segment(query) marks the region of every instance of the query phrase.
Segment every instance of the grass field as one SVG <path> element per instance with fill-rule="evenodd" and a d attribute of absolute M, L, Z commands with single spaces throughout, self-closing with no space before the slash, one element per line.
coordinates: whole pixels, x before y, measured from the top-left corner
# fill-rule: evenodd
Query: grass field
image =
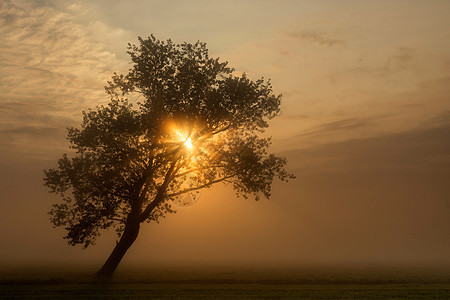
<path fill-rule="evenodd" d="M 272 299 L 276 298 L 293 299 L 450 299 L 450 285 L 434 284 L 310 284 L 176 284 L 114 284 L 110 285 L 92 284 L 39 284 L 17 285 L 0 285 L 0 296 L 5 299 L 48 298 L 67 298 L 71 299 L 90 298 L 116 299 L 137 298 L 165 299 L 169 298 L 176 299 L 219 299 L 223 298 L 234 299 Z"/>
<path fill-rule="evenodd" d="M 399 269 L 381 270 L 337 270 L 333 269 L 309 270 L 283 270 L 279 269 L 267 270 L 206 269 L 155 269 L 135 268 L 137 269 L 120 270 L 110 282 L 100 282 L 93 277 L 91 270 L 19 269 L 10 269 L 0 273 L 0 298 L 5 299 L 153 299 L 322 299 L 450 299 L 450 273 L 445 270 L 417 270 L 413 272 Z"/>
<path fill-rule="evenodd" d="M 87 298 L 121 299 L 128 298 L 149 298 L 154 299 L 177 298 L 215 299 L 219 298 L 240 299 L 265 299 L 281 298 L 304 299 L 450 299 L 450 285 L 432 284 L 363 284 L 356 285 L 350 284 L 221 284 L 116 284 L 109 285 L 92 284 L 39 284 L 17 285 L 0 285 L 0 296 L 7 299 L 42 298 L 70 298 L 74 299 Z"/>

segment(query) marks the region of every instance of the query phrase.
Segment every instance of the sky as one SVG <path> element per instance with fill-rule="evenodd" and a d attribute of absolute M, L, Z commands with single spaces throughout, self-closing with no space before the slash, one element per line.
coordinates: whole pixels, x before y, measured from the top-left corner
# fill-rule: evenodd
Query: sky
<path fill-rule="evenodd" d="M 47 212 L 58 199 L 43 187 L 43 169 L 55 167 L 58 158 L 67 151 L 66 128 L 80 124 L 83 110 L 109 102 L 103 88 L 113 72 L 126 73 L 130 65 L 125 46 L 151 34 L 162 40 L 171 39 L 177 43 L 202 41 L 207 43 L 211 57 L 219 57 L 237 70 L 236 74 L 246 73 L 250 79 L 270 78 L 275 92 L 283 95 L 280 116 L 271 121 L 267 134 L 273 136 L 272 151 L 288 158 L 287 169 L 298 177 L 289 183 L 275 182 L 271 199 L 257 202 L 236 197 L 230 188 L 217 187 L 204 192 L 196 204 L 169 216 L 160 223 L 143 226 L 140 236 L 124 258 L 123 264 L 270 264 L 274 265 L 329 264 L 436 264 L 450 266 L 450 44 L 450 1 L 286 1 L 57 1 L 10 1 L 0 0 L 0 237 L 0 265 L 23 264 L 103 264 L 115 244 L 115 232 L 105 232 L 94 247 L 85 250 L 67 245 L 62 229 L 52 229 Z"/>

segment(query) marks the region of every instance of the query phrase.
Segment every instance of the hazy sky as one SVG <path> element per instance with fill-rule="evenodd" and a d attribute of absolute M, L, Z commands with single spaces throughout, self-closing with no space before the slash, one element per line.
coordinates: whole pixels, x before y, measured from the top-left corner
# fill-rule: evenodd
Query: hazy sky
<path fill-rule="evenodd" d="M 52 229 L 47 212 L 57 199 L 42 187 L 43 168 L 53 168 L 61 154 L 68 151 L 65 128 L 79 124 L 82 110 L 107 102 L 103 87 L 113 72 L 126 72 L 130 65 L 126 52 L 126 44 L 153 33 L 159 39 L 172 39 L 175 43 L 202 41 L 207 42 L 211 56 L 227 60 L 238 74 L 244 72 L 252 79 L 271 78 L 275 92 L 283 94 L 282 115 L 272 121 L 269 132 L 274 138 L 273 150 L 288 157 L 288 170 L 297 174 L 297 179 L 287 184 L 275 184 L 272 199 L 258 202 L 235 198 L 233 191 L 219 187 L 203 193 L 197 205 L 181 209 L 158 224 L 145 225 L 137 241 L 126 255 L 124 263 L 140 262 L 147 263 L 318 263 L 450 263 L 450 102 L 450 1 L 438 1 L 127 1 L 0 1 L 0 237 L 0 264 L 49 262 L 60 263 L 103 263 L 114 246 L 114 232 L 107 232 L 91 250 L 68 246 L 62 238 L 63 231 Z"/>

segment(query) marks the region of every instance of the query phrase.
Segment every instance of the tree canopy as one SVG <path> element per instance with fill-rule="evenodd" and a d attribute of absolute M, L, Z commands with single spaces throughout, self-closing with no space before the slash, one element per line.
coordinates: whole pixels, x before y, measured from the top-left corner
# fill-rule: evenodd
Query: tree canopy
<path fill-rule="evenodd" d="M 152 35 L 146 39 L 138 38 L 138 45 L 128 44 L 128 53 L 131 58 L 132 66 L 127 74 L 114 74 L 105 88 L 110 100 L 109 104 L 84 111 L 81 127 L 68 129 L 68 139 L 76 154 L 69 156 L 65 154 L 58 162 L 58 168 L 45 170 L 45 184 L 51 192 L 61 195 L 62 202 L 55 204 L 50 212 L 52 224 L 67 229 L 66 238 L 70 244 L 92 245 L 104 228 L 115 227 L 120 235 L 131 221 L 140 223 L 154 221 L 173 211 L 172 203 L 187 193 L 193 194 L 218 182 L 230 183 L 238 195 L 269 198 L 274 176 L 284 181 L 293 176 L 284 170 L 286 159 L 268 153 L 270 138 L 260 137 L 270 119 L 278 115 L 281 97 L 273 93 L 270 82 L 263 79 L 252 81 L 244 74 L 236 77 L 228 63 L 209 57 L 206 44 L 202 42 L 175 44 L 170 40 L 161 42 Z M 132 103 L 131 98 L 138 98 L 138 103 Z"/>

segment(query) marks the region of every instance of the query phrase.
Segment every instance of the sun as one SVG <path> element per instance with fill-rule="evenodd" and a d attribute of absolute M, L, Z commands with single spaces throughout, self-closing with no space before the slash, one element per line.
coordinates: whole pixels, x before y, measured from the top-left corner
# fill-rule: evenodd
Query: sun
<path fill-rule="evenodd" d="M 191 140 L 190 136 L 189 139 L 188 137 L 184 143 L 185 147 L 189 149 L 192 149 L 193 147 Z"/>
<path fill-rule="evenodd" d="M 179 145 L 184 145 L 185 149 L 189 151 L 193 151 L 195 147 L 195 138 L 194 140 L 192 139 L 193 133 L 193 129 L 186 130 L 185 128 L 176 127 L 175 121 L 171 123 L 169 123 L 168 128 L 171 132 L 170 142 L 175 143 Z"/>

